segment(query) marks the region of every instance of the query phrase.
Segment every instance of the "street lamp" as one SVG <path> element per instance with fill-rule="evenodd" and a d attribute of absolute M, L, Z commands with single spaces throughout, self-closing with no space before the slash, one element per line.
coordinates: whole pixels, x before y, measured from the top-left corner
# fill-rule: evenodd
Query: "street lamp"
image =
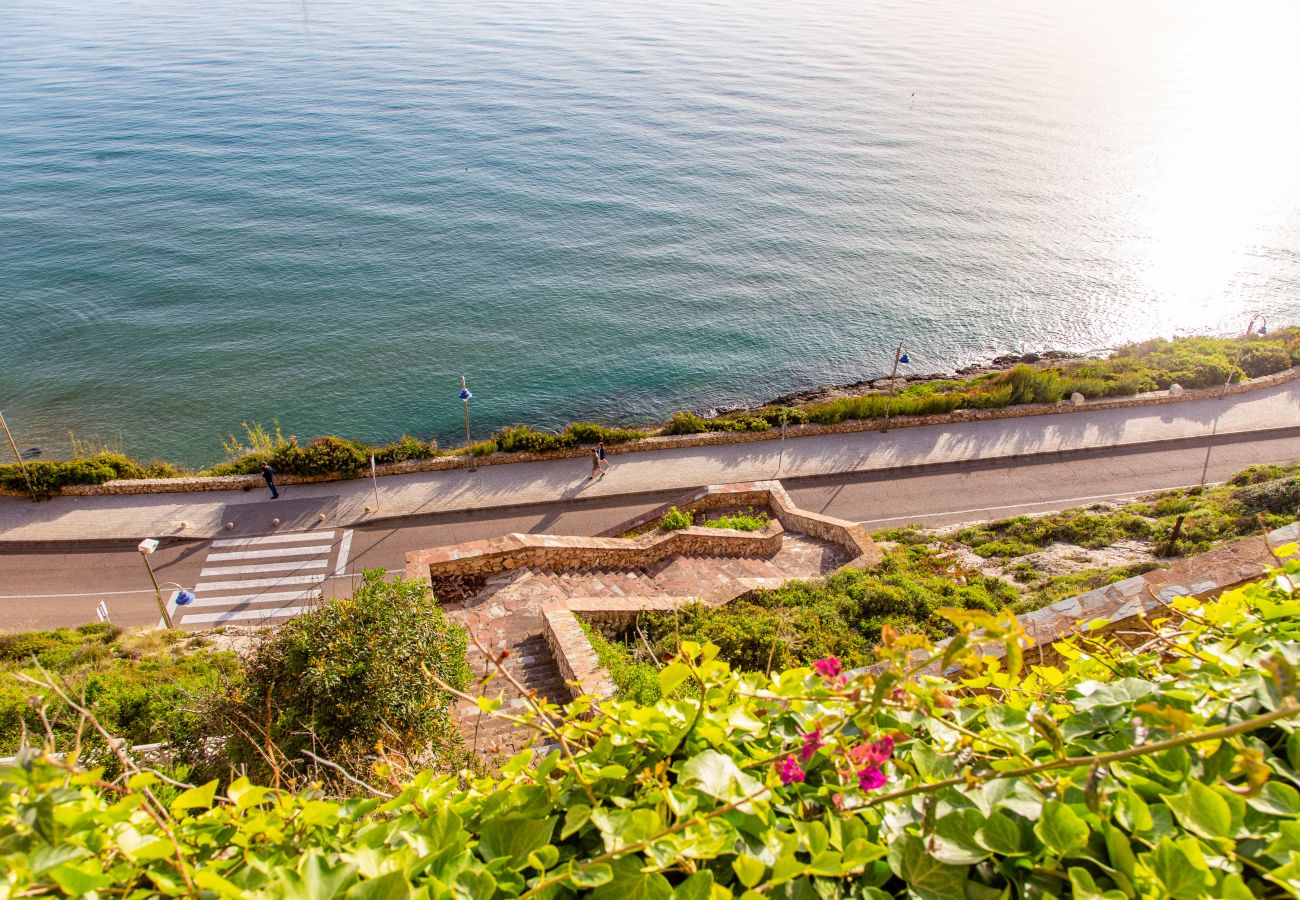
<path fill-rule="evenodd" d="M 19 451 L 7 424 L 2 414 L 0 414 L 0 428 L 3 428 L 16 460 L 33 501 L 36 502 L 37 498 L 29 476 L 25 467 L 23 456 Z"/>
<path fill-rule="evenodd" d="M 169 629 L 174 627 L 171 616 L 162 598 L 160 587 L 148 558 L 153 553 L 159 548 L 159 541 L 152 539 L 144 539 L 139 544 L 137 548 L 144 563 L 155 591 L 155 597 L 163 621 Z M 178 606 L 187 605 L 195 600 L 195 595 L 174 582 L 167 582 L 175 585 L 177 589 L 174 599 Z"/>
<path fill-rule="evenodd" d="M 476 464 L 473 456 L 469 412 L 469 401 L 473 396 L 466 386 L 466 378 L 462 374 L 461 385 L 461 389 L 458 396 L 463 401 L 464 407 L 464 412 L 466 436 L 466 448 L 470 463 L 469 467 L 471 471 L 476 470 Z"/>
<path fill-rule="evenodd" d="M 897 348 L 890 380 L 890 386 L 885 417 L 881 433 L 887 432 L 896 386 L 896 381 L 899 363 L 908 364 L 910 360 L 907 354 L 903 352 L 903 345 L 901 341 Z"/>

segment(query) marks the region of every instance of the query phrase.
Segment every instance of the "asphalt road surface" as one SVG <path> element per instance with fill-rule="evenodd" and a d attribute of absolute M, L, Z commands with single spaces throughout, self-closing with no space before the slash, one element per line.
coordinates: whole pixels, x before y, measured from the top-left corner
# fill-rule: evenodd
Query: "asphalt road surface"
<path fill-rule="evenodd" d="M 912 523 L 940 526 L 1038 513 L 1138 495 L 1160 489 L 1220 481 L 1253 463 L 1289 463 L 1300 459 L 1300 437 L 1261 440 L 1223 440 L 1159 451 L 1100 451 L 1035 462 L 994 462 L 932 467 L 918 473 L 814 477 L 784 482 L 793 499 L 806 509 L 865 523 L 873 529 Z M 326 595 L 346 595 L 363 569 L 403 570 L 406 551 L 519 532 L 595 535 L 673 498 L 672 494 L 585 502 L 568 501 L 502 511 L 464 512 L 347 529 L 323 527 L 299 539 L 300 547 L 269 545 L 221 547 L 209 541 L 169 545 L 149 557 L 167 598 L 177 587 L 223 579 L 309 580 L 323 575 Z M 76 626 L 96 619 L 95 607 L 103 600 L 116 624 L 134 625 L 156 624 L 160 615 L 140 556 L 129 543 L 119 549 L 86 551 L 12 552 L 0 555 L 0 630 Z"/>

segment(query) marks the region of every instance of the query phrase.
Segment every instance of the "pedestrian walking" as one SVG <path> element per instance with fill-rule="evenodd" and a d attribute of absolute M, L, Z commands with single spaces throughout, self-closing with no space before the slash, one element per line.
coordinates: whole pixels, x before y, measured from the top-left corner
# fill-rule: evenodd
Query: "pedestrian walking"
<path fill-rule="evenodd" d="M 271 499 L 278 499 L 279 493 L 274 483 L 274 478 L 275 472 L 268 462 L 262 461 L 260 465 L 262 476 L 271 492 Z"/>
<path fill-rule="evenodd" d="M 602 461 L 598 450 L 594 447 L 591 451 L 592 468 L 588 478 L 588 482 L 599 477 L 604 478 L 604 473 L 602 466 Z"/>
<path fill-rule="evenodd" d="M 598 443 L 597 452 L 602 472 L 607 472 L 611 464 L 607 461 L 605 448 L 603 441 Z"/>

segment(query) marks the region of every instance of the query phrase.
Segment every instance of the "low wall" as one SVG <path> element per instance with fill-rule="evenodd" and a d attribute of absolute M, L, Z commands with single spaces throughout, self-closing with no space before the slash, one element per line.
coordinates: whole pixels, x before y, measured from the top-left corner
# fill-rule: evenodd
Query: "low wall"
<path fill-rule="evenodd" d="M 617 690 L 608 673 L 600 664 L 595 652 L 572 611 L 565 609 L 554 609 L 543 612 L 545 639 L 555 662 L 563 678 L 575 695 L 589 695 L 601 698 L 612 697 Z"/>
<path fill-rule="evenodd" d="M 959 410 L 949 414 L 891 417 L 891 429 L 933 425 L 1160 405 L 1239 394 L 1283 384 L 1300 378 L 1300 367 L 1294 367 L 1281 372 L 1223 387 L 1188 390 L 1176 395 L 1164 390 L 1127 397 L 1089 400 L 1077 406 L 1065 400 L 1054 404 L 1029 404 L 986 410 Z M 61 494 L 83 496 L 253 489 L 263 487 L 260 475 L 117 480 L 98 485 L 80 485 L 64 488 Z M 774 428 L 758 432 L 711 432 L 700 434 L 650 437 L 607 447 L 609 455 L 780 439 L 781 429 Z M 376 474 L 383 476 L 469 467 L 467 456 L 448 456 L 425 460 L 413 460 L 379 466 Z M 854 420 L 832 425 L 808 424 L 788 427 L 785 434 L 789 438 L 879 430 L 881 420 Z M 499 453 L 475 459 L 475 465 L 486 466 L 590 456 L 587 449 L 539 453 Z M 288 485 L 345 480 L 329 476 L 319 477 L 277 476 L 277 482 Z"/>
<path fill-rule="evenodd" d="M 726 529 L 694 527 L 632 539 L 519 534 L 408 553 L 406 557 L 406 575 L 432 584 L 432 578 L 453 575 L 482 575 L 522 568 L 545 568 L 562 571 L 584 569 L 635 569 L 654 564 L 671 555 L 702 556 L 771 557 L 782 547 L 784 529 L 778 520 L 755 532 L 742 532 Z"/>

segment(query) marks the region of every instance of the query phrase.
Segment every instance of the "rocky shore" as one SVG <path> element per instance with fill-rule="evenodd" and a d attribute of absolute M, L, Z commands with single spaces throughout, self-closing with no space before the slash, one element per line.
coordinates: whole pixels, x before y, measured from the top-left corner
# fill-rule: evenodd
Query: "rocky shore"
<path fill-rule="evenodd" d="M 791 406 L 824 401 L 846 396 L 858 396 L 888 391 L 891 386 L 891 377 L 881 376 L 851 383 L 816 387 L 786 393 L 764 402 L 751 405 L 718 407 L 713 415 L 755 411 L 774 406 Z M 974 364 L 950 373 L 911 373 L 899 375 L 894 386 L 896 390 L 914 384 L 936 381 L 971 380 L 982 375 L 1009 370 L 1017 365 L 1042 362 L 1084 358 L 1083 354 L 1058 350 L 1049 350 L 1039 353 L 1009 354 L 996 357 L 987 364 Z"/>

